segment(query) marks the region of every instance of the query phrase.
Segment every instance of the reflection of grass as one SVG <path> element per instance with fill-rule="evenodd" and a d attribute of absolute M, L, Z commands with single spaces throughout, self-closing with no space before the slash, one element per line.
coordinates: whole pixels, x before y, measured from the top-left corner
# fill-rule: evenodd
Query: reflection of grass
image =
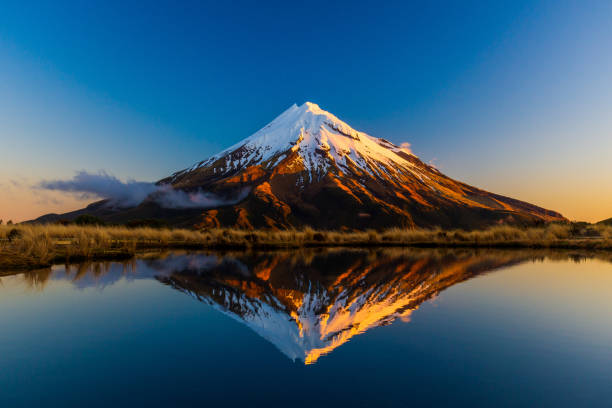
<path fill-rule="evenodd" d="M 215 229 L 199 231 L 192 230 L 63 225 L 32 225 L 0 226 L 0 269 L 39 267 L 62 261 L 91 259 L 131 257 L 138 248 L 176 248 L 180 247 L 207 248 L 269 248 L 325 246 L 437 246 L 486 247 L 522 247 L 612 249 L 612 227 L 603 225 L 568 224 L 551 224 L 543 227 L 529 228 L 498 226 L 483 230 L 467 231 L 458 230 L 446 231 L 437 229 L 429 230 L 412 230 L 394 229 L 383 231 L 372 230 L 361 232 L 317 231 L 311 229 L 274 231 L 266 230 L 255 230 Z"/>

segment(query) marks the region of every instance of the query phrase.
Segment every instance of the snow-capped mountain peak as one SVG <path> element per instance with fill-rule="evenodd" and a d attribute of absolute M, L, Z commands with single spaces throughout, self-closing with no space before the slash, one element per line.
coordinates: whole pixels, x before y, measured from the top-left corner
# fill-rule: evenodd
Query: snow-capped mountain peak
<path fill-rule="evenodd" d="M 526 223 L 564 219 L 560 214 L 523 202 L 487 192 L 449 178 L 411 153 L 409 149 L 359 131 L 311 101 L 298 106 L 294 104 L 260 130 L 225 150 L 160 182 L 181 190 L 206 190 L 225 198 L 230 205 L 222 205 L 203 214 L 198 227 L 216 227 L 227 225 L 243 228 L 288 228 L 307 225 L 328 229 L 340 228 L 407 227 L 429 227 L 470 228 L 498 223 Z"/>
<path fill-rule="evenodd" d="M 203 228 L 235 227 L 248 229 L 259 228 L 283 229 L 308 226 L 323 229 L 348 229 L 436 227 L 469 229 L 504 223 L 527 224 L 565 220 L 561 214 L 518 200 L 491 193 L 452 179 L 413 155 L 409 149 L 358 131 L 314 103 L 307 102 L 299 106 L 294 104 L 263 128 L 220 153 L 159 181 L 169 191 L 178 191 L 191 197 L 205 197 L 201 205 L 188 214 L 156 208 L 155 200 L 144 200 L 137 210 L 118 214 L 106 214 L 103 204 L 98 214 L 111 220 L 150 218 L 152 213 L 168 219 L 175 225 Z"/>
<path fill-rule="evenodd" d="M 404 171 L 413 165 L 404 155 L 411 155 L 410 151 L 383 139 L 376 138 L 356 130 L 329 112 L 322 109 L 316 103 L 306 102 L 300 106 L 293 105 L 267 125 L 249 137 L 204 161 L 196 164 L 190 170 L 210 165 L 223 158 L 225 162 L 221 169 L 222 173 L 239 170 L 254 165 L 262 165 L 267 168 L 273 167 L 292 153 L 297 155 L 296 159 L 311 176 L 321 177 L 332 167 L 344 170 L 359 170 L 374 175 L 379 171 L 380 164 Z"/>

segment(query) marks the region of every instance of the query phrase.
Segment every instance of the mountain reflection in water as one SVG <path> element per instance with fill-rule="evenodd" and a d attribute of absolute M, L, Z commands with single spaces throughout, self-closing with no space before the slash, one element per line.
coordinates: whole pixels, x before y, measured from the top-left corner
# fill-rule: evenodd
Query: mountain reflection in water
<path fill-rule="evenodd" d="M 78 288 L 96 287 L 103 288 L 122 279 L 154 279 L 210 305 L 225 314 L 245 324 L 276 347 L 289 358 L 311 364 L 357 335 L 373 328 L 390 324 L 396 320 L 409 321 L 411 313 L 423 302 L 433 298 L 444 289 L 479 275 L 496 269 L 542 258 L 542 253 L 525 251 L 507 251 L 384 249 L 377 250 L 340 249 L 257 253 L 216 254 L 212 253 L 175 253 L 123 263 L 110 262 L 85 264 L 58 269 L 25 273 L 21 275 L 33 288 L 43 289 L 49 280 L 68 280 Z"/>
<path fill-rule="evenodd" d="M 512 254 L 505 257 L 481 255 L 470 253 L 446 253 L 402 251 L 382 251 L 376 252 L 339 250 L 316 253 L 283 253 L 272 255 L 256 255 L 216 259 L 212 262 L 192 261 L 168 275 L 157 277 L 160 281 L 200 300 L 243 322 L 293 360 L 298 359 L 311 364 L 360 333 L 376 327 L 387 325 L 398 319 L 408 321 L 412 312 L 423 302 L 435 296 L 443 289 L 482 273 L 504 266 L 514 264 L 525 259 Z"/>

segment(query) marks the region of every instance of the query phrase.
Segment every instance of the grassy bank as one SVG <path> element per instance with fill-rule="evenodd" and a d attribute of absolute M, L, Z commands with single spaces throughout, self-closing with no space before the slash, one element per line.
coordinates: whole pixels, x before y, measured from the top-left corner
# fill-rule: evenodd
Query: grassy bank
<path fill-rule="evenodd" d="M 316 231 L 311 229 L 282 231 L 217 229 L 201 231 L 192 230 L 61 225 L 30 225 L 0 226 L 0 269 L 36 268 L 60 262 L 100 259 L 115 259 L 132 257 L 138 249 L 155 248 L 208 248 L 231 249 L 254 248 L 292 248 L 322 246 L 441 246 L 466 247 L 571 248 L 612 250 L 612 227 L 603 225 L 567 224 L 551 224 L 536 228 L 522 228 L 506 226 L 499 226 L 477 231 L 408 230 L 394 229 L 383 231 L 347 232 L 333 231 Z"/>

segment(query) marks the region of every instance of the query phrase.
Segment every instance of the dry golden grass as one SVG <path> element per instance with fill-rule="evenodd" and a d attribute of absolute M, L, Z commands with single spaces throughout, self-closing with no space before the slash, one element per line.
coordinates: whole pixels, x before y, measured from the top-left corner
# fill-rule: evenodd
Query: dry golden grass
<path fill-rule="evenodd" d="M 507 226 L 497 226 L 482 230 L 469 231 L 457 230 L 393 229 L 382 231 L 369 230 L 358 232 L 318 231 L 311 229 L 271 231 L 263 230 L 214 229 L 201 231 L 178 229 L 166 229 L 63 225 L 28 225 L 0 226 L 0 269 L 29 268 L 48 265 L 54 262 L 87 259 L 130 257 L 140 248 L 270 248 L 322 246 L 452 246 L 475 247 L 568 248 L 612 249 L 612 227 L 600 225 L 569 224 L 551 224 L 542 227 L 526 228 Z"/>

